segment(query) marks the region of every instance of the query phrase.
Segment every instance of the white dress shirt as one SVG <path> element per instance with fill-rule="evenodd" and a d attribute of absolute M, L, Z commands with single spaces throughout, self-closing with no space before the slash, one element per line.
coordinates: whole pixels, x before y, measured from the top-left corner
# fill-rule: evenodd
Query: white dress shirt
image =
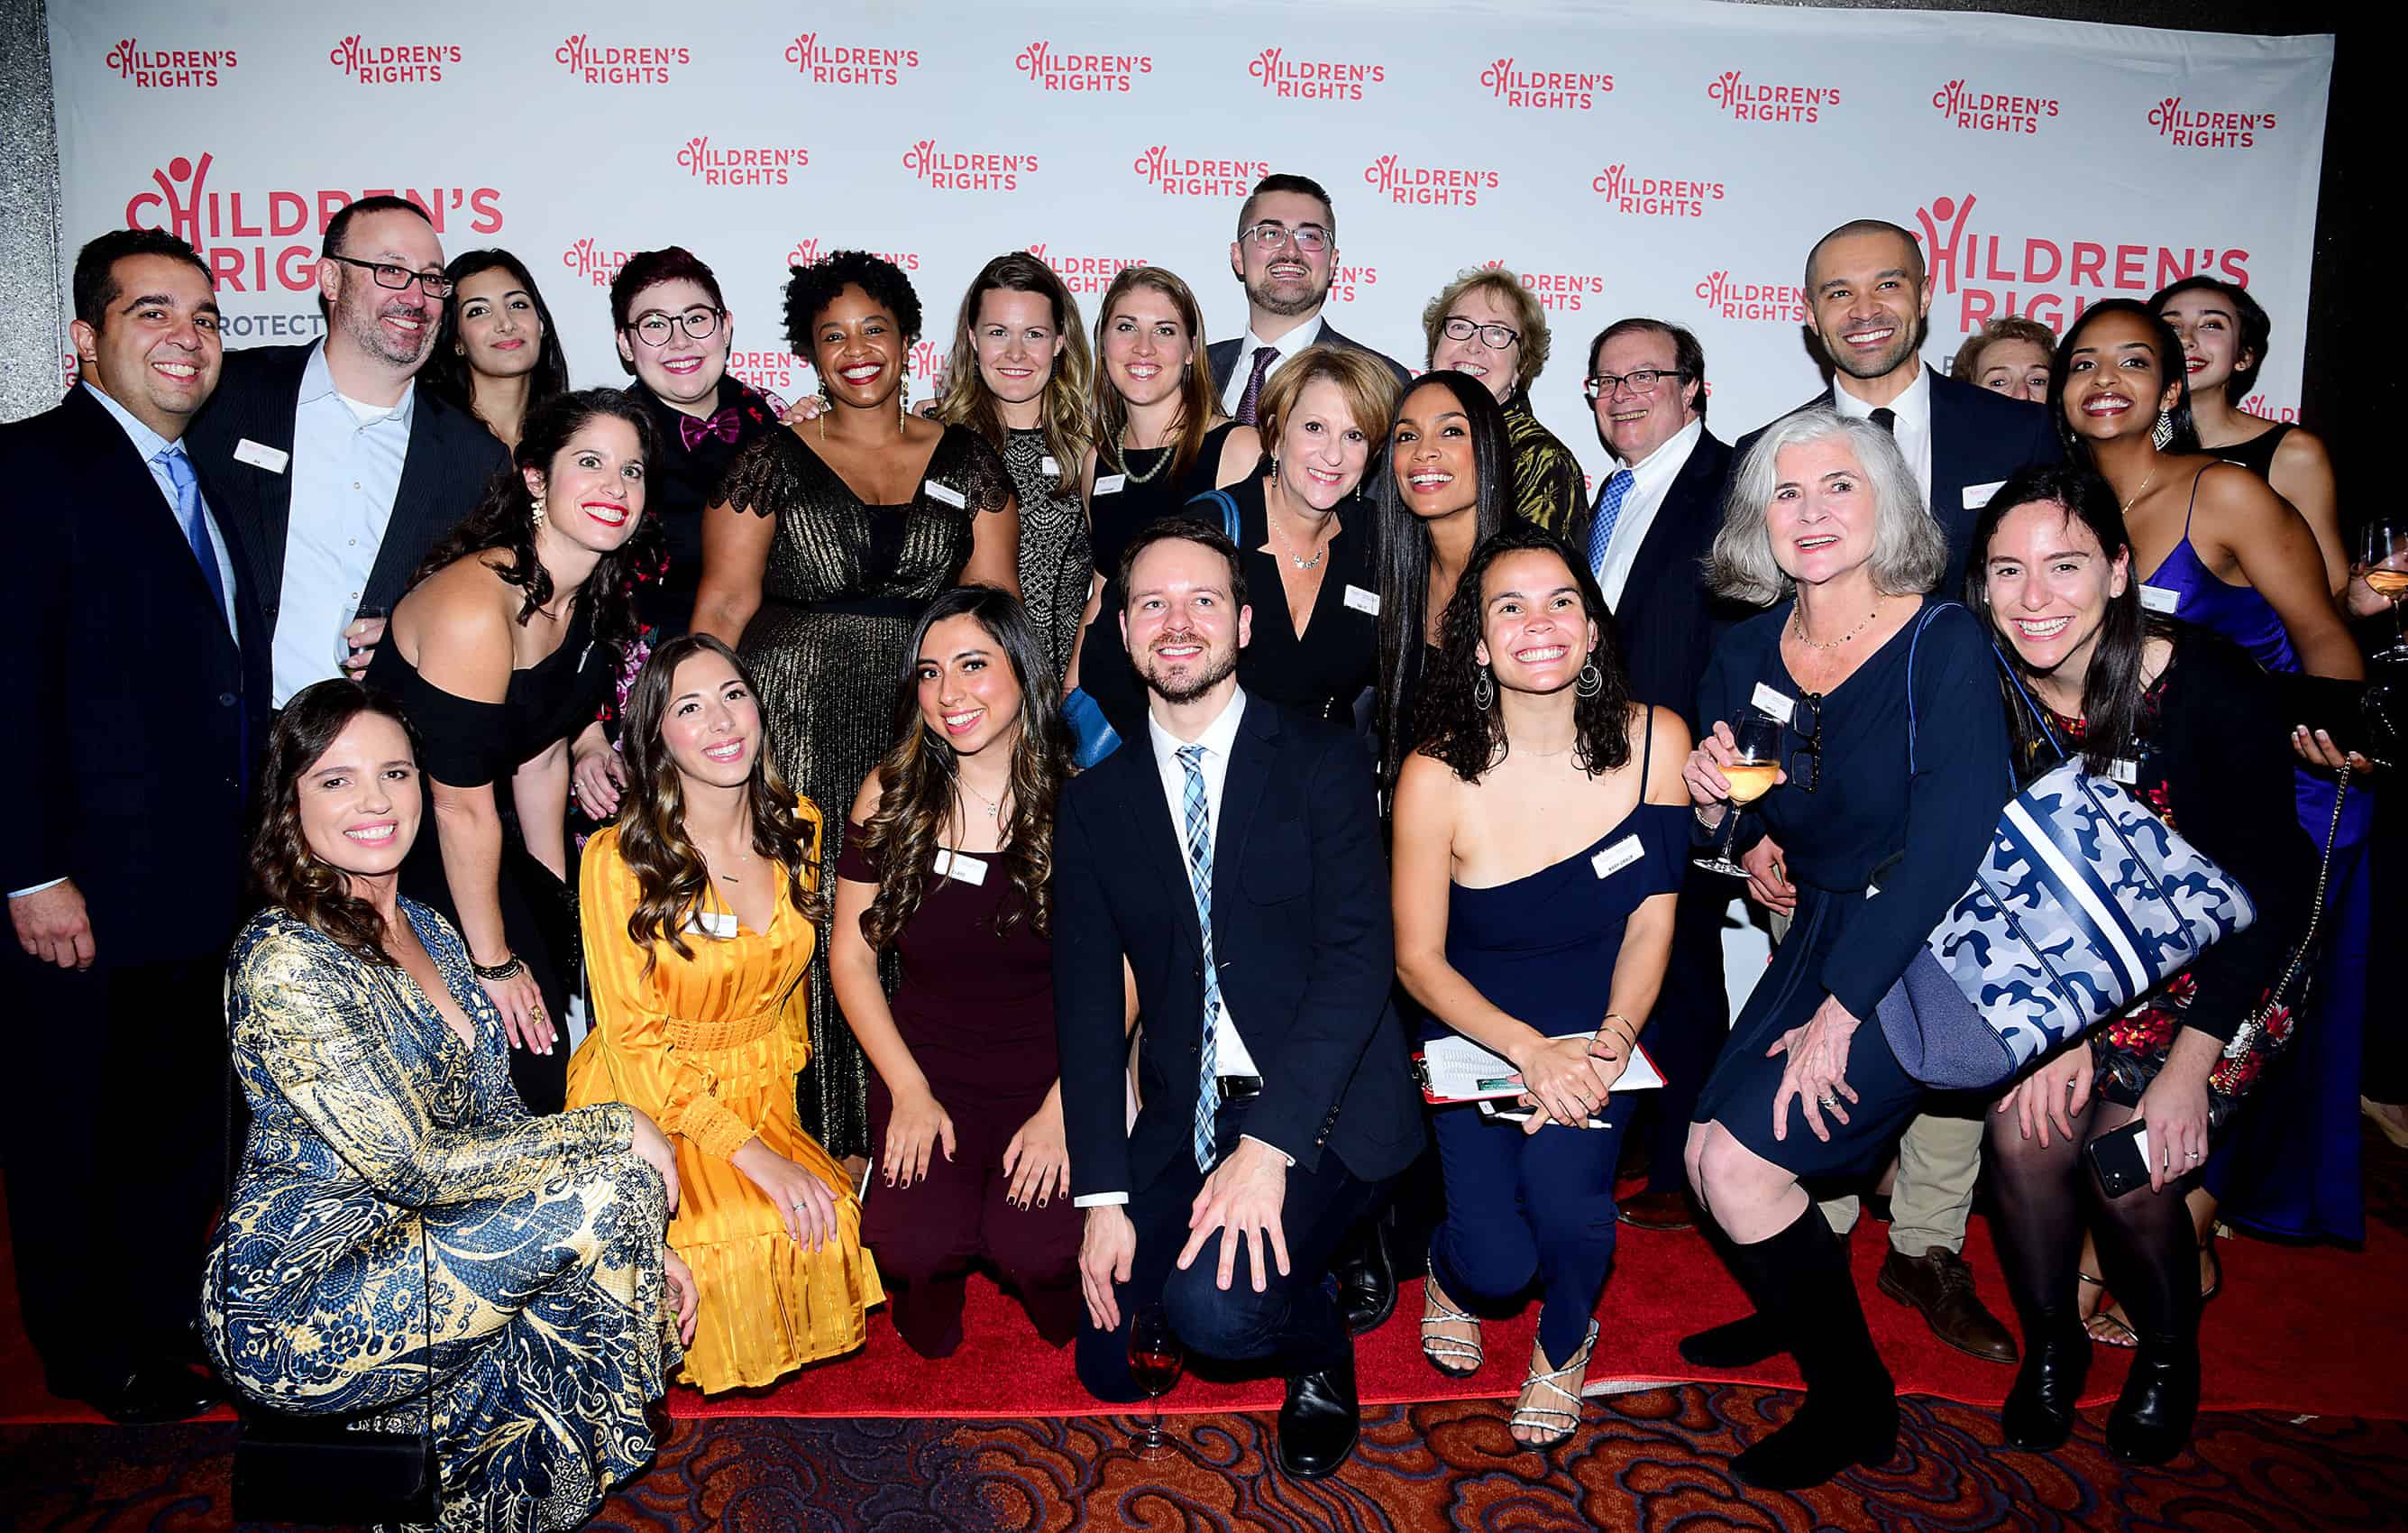
<path fill-rule="evenodd" d="M 1320 339 L 1326 322 L 1319 312 L 1275 340 L 1264 341 L 1249 328 L 1240 343 L 1240 350 L 1222 400 L 1223 412 L 1235 419 L 1252 372 L 1255 352 L 1263 346 L 1271 346 L 1278 353 L 1265 376 L 1266 381 L 1285 361 Z"/>
<path fill-rule="evenodd" d="M 1895 413 L 1893 436 L 1923 494 L 1927 510 L 1930 507 L 1932 465 L 1930 370 L 1919 365 L 1914 384 L 1885 407 Z M 1844 418 L 1869 419 L 1875 407 L 1858 398 L 1835 380 L 1833 394 L 1836 411 Z"/>
<path fill-rule="evenodd" d="M 1639 552 L 1666 496 L 1703 434 L 1702 419 L 1695 420 L 1638 462 L 1622 465 L 1632 472 L 1631 485 L 1625 496 L 1600 566 L 1595 572 L 1608 609 L 1616 609 Z"/>
<path fill-rule="evenodd" d="M 337 638 L 354 618 L 384 537 L 403 473 L 414 416 L 416 385 L 410 385 L 393 408 L 378 407 L 338 394 L 320 343 L 312 350 L 298 390 L 290 472 L 290 510 L 272 658 L 272 705 L 280 709 L 302 688 L 337 675 Z"/>

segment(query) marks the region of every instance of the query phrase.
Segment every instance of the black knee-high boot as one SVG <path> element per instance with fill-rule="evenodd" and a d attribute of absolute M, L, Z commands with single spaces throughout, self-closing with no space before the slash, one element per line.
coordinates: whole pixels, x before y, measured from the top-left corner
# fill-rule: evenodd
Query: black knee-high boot
<path fill-rule="evenodd" d="M 1737 1455 L 1732 1470 L 1743 1483 L 1757 1488 L 1789 1490 L 1822 1484 L 1850 1466 L 1881 1464 L 1895 1454 L 1897 1432 L 1895 1385 L 1871 1341 L 1842 1244 L 1811 1200 L 1796 1221 L 1765 1241 L 1728 1247 L 1734 1272 L 1764 1318 L 1795 1357 L 1807 1383 L 1807 1397 L 1788 1425 Z"/>
<path fill-rule="evenodd" d="M 1695 1367 L 1725 1370 L 1751 1368 L 1786 1351 L 1785 1341 L 1764 1313 L 1753 1312 L 1683 1338 L 1676 1346 L 1681 1358 Z M 1737 1266 L 1730 1239 L 1710 1214 L 1698 1226 L 1708 1242 L 1727 1264 Z"/>

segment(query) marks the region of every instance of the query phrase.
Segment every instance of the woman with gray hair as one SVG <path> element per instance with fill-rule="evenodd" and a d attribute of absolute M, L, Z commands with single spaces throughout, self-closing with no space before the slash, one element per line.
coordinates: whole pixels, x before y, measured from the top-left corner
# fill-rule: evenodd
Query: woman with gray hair
<path fill-rule="evenodd" d="M 1922 1096 L 1872 1022 L 1875 1005 L 1966 885 L 2010 790 L 2005 728 L 1993 659 L 1983 627 L 1961 607 L 1925 596 L 1945 567 L 1945 543 L 1892 436 L 1875 424 L 1815 408 L 1774 423 L 1739 463 L 1710 566 L 1719 594 L 1771 609 L 1727 633 L 1701 684 L 1698 718 L 1713 722 L 1684 769 L 1698 825 L 1718 836 L 1734 803 L 1735 725 L 1758 714 L 1779 724 L 1780 766 L 1742 833 L 1776 837 L 1799 894 L 1793 924 L 1742 1011 L 1696 1108 L 1686 1153 L 1690 1182 L 1756 1312 L 1683 1341 L 1684 1356 L 1705 1367 L 1739 1367 L 1788 1350 L 1808 1383 L 1807 1398 L 1789 1424 L 1737 1456 L 1735 1473 L 1758 1488 L 1799 1489 L 1893 1454 L 1897 1417 L 1892 1382 L 1870 1341 L 1842 1245 L 1799 1182 L 1867 1170 L 1886 1154 Z"/>

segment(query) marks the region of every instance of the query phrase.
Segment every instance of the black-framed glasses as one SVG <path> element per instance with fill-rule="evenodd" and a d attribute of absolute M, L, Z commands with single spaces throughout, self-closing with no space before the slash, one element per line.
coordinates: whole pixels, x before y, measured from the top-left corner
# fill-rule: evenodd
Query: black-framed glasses
<path fill-rule="evenodd" d="M 1502 351 L 1516 343 L 1521 337 L 1521 333 L 1500 323 L 1482 323 L 1459 316 L 1446 318 L 1441 326 L 1442 336 L 1459 342 L 1471 338 L 1476 333 L 1484 345 L 1495 351 Z"/>
<path fill-rule="evenodd" d="M 1804 742 L 1804 749 L 1787 752 L 1787 771 L 1789 783 L 1809 794 L 1815 792 L 1819 781 L 1820 737 L 1823 699 L 1820 694 L 1808 693 L 1796 699 L 1787 731 Z"/>
<path fill-rule="evenodd" d="M 656 348 L 668 344 L 675 330 L 681 329 L 688 337 L 696 340 L 707 339 L 715 333 L 723 317 L 723 310 L 704 306 L 696 306 L 674 316 L 659 310 L 649 311 L 638 317 L 630 327 L 644 344 Z"/>
<path fill-rule="evenodd" d="M 1292 228 L 1273 221 L 1261 221 L 1240 231 L 1240 239 L 1250 241 L 1260 249 L 1270 250 L 1291 241 L 1299 251 L 1310 254 L 1322 252 L 1331 245 L 1331 235 L 1321 225 L 1308 224 Z"/>
<path fill-rule="evenodd" d="M 1651 395 L 1661 379 L 1668 378 L 1684 381 L 1690 374 L 1681 369 L 1641 368 L 1620 375 L 1606 373 L 1593 375 L 1584 380 L 1584 393 L 1592 402 L 1608 397 L 1618 389 L 1626 389 L 1633 395 Z"/>
<path fill-rule="evenodd" d="M 337 254 L 329 254 L 326 258 L 368 271 L 377 286 L 394 291 L 406 290 L 413 281 L 419 284 L 423 294 L 430 298 L 444 299 L 452 294 L 455 285 L 452 279 L 440 272 L 424 272 L 392 264 L 365 261 Z"/>

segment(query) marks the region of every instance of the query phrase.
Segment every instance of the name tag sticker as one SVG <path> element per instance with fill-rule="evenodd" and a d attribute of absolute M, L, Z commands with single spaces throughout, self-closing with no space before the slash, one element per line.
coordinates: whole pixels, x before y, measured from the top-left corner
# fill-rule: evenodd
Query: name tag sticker
<path fill-rule="evenodd" d="M 2138 763 L 2129 759 L 2117 758 L 2111 763 L 2111 777 L 2115 782 L 2128 786 L 2137 785 Z"/>
<path fill-rule="evenodd" d="M 1381 599 L 1379 595 L 1349 583 L 1343 590 L 1343 602 L 1346 608 L 1376 616 L 1381 612 Z"/>
<path fill-rule="evenodd" d="M 689 924 L 690 928 L 713 938 L 723 939 L 732 939 L 739 934 L 739 920 L 733 912 L 722 910 L 710 911 L 695 910 Z"/>
<path fill-rule="evenodd" d="M 1765 683 L 1758 682 L 1751 697 L 1751 708 L 1786 724 L 1792 722 L 1795 709 L 1794 700 Z"/>
<path fill-rule="evenodd" d="M 2179 594 L 2171 589 L 2143 583 L 2140 588 L 2140 601 L 2145 610 L 2165 615 L 2173 615 L 2178 609 Z"/>
<path fill-rule="evenodd" d="M 239 440 L 234 453 L 236 461 L 254 466 L 271 473 L 284 474 L 290 460 L 289 453 L 245 437 Z"/>
<path fill-rule="evenodd" d="M 1041 457 L 1039 464 L 1040 472 L 1047 477 L 1058 477 L 1061 471 L 1060 466 L 1056 459 L 1050 454 Z"/>
<path fill-rule="evenodd" d="M 1127 477 L 1124 474 L 1098 476 L 1095 482 L 1093 492 L 1096 495 L 1119 493 L 1125 488 Z"/>
<path fill-rule="evenodd" d="M 1968 485 L 1963 492 L 1962 504 L 1965 509 L 1979 509 L 1986 506 L 2006 481 L 2001 480 L 1976 485 Z"/>
<path fill-rule="evenodd" d="M 982 858 L 940 849 L 935 854 L 933 869 L 940 876 L 973 885 L 982 885 L 987 870 L 987 863 Z"/>
<path fill-rule="evenodd" d="M 957 509 L 967 509 L 966 495 L 960 491 L 933 480 L 924 480 L 924 492 L 932 498 Z"/>
<path fill-rule="evenodd" d="M 1597 878 L 1607 878 L 1640 861 L 1643 855 L 1643 849 L 1639 837 L 1634 834 L 1623 838 L 1598 852 L 1591 860 Z"/>

